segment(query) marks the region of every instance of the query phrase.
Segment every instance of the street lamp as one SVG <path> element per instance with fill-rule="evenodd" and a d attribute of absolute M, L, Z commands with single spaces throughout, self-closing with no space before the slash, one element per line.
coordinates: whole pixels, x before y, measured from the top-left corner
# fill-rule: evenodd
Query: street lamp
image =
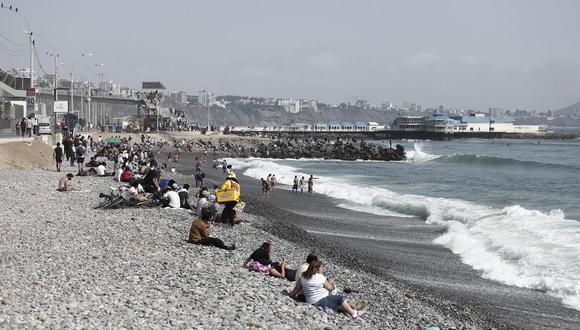
<path fill-rule="evenodd" d="M 92 93 L 90 85 L 90 81 L 89 83 L 88 90 L 88 95 L 87 99 L 88 103 L 88 123 L 87 125 L 90 131 L 92 121 L 91 110 L 91 99 Z M 101 63 L 99 64 L 95 64 L 94 66 L 95 68 L 104 66 L 106 64 Z"/>
<path fill-rule="evenodd" d="M 58 60 L 60 56 L 60 54 L 51 53 L 47 52 L 45 55 L 53 57 L 54 61 L 54 88 L 58 88 Z"/>
<path fill-rule="evenodd" d="M 68 109 L 68 113 L 67 117 L 69 126 L 70 126 L 70 112 L 72 108 L 74 112 L 74 84 L 73 67 L 74 63 L 83 58 L 87 56 L 91 56 L 94 54 L 90 53 L 86 54 L 83 53 L 72 61 L 69 64 L 71 72 L 70 73 L 70 78 L 71 83 L 70 90 L 71 99 L 70 108 Z M 82 99 L 82 94 L 81 96 L 81 101 Z"/>

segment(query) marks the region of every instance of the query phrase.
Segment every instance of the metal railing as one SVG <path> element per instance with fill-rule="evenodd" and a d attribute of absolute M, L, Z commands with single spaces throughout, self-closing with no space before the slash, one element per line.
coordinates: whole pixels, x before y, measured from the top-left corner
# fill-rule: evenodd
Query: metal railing
<path fill-rule="evenodd" d="M 15 75 L 10 74 L 5 71 L 1 69 L 0 70 L 0 82 L 1 82 L 16 90 L 26 90 L 30 85 L 30 78 L 18 77 L 13 76 Z"/>

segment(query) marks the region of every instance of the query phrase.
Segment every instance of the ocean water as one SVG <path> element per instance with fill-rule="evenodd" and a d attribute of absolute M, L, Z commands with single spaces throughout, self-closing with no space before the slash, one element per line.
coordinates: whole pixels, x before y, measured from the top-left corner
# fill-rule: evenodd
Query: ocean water
<path fill-rule="evenodd" d="M 307 160 L 229 159 L 230 163 L 242 173 L 258 179 L 274 172 L 279 181 L 290 186 L 295 175 L 308 177 L 311 173 L 318 178 L 315 182 L 315 191 L 341 200 L 337 206 L 364 212 L 388 216 L 415 217 L 446 230 L 432 242 L 446 247 L 459 256 L 463 262 L 480 271 L 483 277 L 509 285 L 539 290 L 560 299 L 565 306 L 580 310 L 580 141 L 496 140 L 469 139 L 456 141 L 399 141 L 407 150 L 408 160 L 400 162 Z"/>

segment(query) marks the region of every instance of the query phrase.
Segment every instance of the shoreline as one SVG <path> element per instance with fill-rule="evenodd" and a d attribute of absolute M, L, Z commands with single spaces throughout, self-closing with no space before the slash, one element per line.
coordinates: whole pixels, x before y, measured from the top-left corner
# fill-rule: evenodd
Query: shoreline
<path fill-rule="evenodd" d="M 333 224 L 308 213 L 308 207 L 300 203 L 296 208 L 304 208 L 306 213 L 297 213 L 295 208 L 288 207 L 289 202 L 286 200 L 280 204 L 280 200 L 266 199 L 254 196 L 261 190 L 259 181 L 241 174 L 241 171 L 236 171 L 242 190 L 242 200 L 246 202 L 245 212 L 268 220 L 256 224 L 257 228 L 277 237 L 294 243 L 305 248 L 322 252 L 324 256 L 342 267 L 374 277 L 399 291 L 399 297 L 412 299 L 428 306 L 448 318 L 463 324 L 460 328 L 472 328 L 466 324 L 477 322 L 476 328 L 510 329 L 514 326 L 497 320 L 494 314 L 490 311 L 471 304 L 467 305 L 465 300 L 458 300 L 453 296 L 449 295 L 445 296 L 440 292 L 420 286 L 384 273 L 373 264 L 373 256 L 363 251 L 356 251 L 352 249 L 346 249 L 342 242 L 325 239 L 304 229 L 304 224 L 318 226 L 322 229 L 332 228 Z M 333 199 L 318 193 L 308 197 L 305 193 L 303 197 L 308 198 L 309 203 L 321 207 L 320 212 L 332 216 L 338 214 L 356 215 L 361 213 L 336 207 Z M 212 158 L 206 158 L 206 177 L 211 184 L 203 182 L 205 186 L 210 187 L 217 181 L 221 186 L 221 169 L 207 171 L 207 165 L 212 163 Z M 390 314 L 399 314 L 400 309 L 389 305 L 392 301 L 380 303 L 378 309 L 386 317 Z M 186 157 L 181 159 L 176 167 L 179 173 L 189 175 L 188 166 L 184 165 L 190 159 Z M 297 195 L 288 191 L 275 191 L 275 194 Z M 192 152 L 191 157 L 200 156 L 207 157 L 211 156 Z M 279 187 L 275 190 L 284 189 Z"/>
<path fill-rule="evenodd" d="M 259 195 L 259 180 L 242 176 L 242 197 L 244 201 L 251 200 L 246 210 L 271 219 L 266 230 L 283 238 L 302 244 L 311 244 L 318 241 L 333 248 L 325 249 L 345 265 L 349 265 L 388 280 L 395 280 L 420 291 L 438 298 L 450 299 L 460 305 L 468 305 L 477 310 L 499 327 L 520 328 L 533 324 L 535 328 L 549 329 L 556 328 L 573 328 L 580 320 L 580 312 L 566 307 L 558 299 L 538 291 L 510 286 L 482 278 L 479 272 L 462 263 L 459 257 L 446 248 L 430 242 L 440 234 L 440 229 L 430 225 L 426 225 L 423 220 L 415 219 L 412 223 L 411 229 L 401 231 L 401 227 L 410 226 L 409 218 L 397 218 L 371 215 L 337 207 L 341 201 L 322 195 L 305 196 L 302 201 L 289 191 L 274 191 L 275 198 L 265 201 L 258 198 L 247 198 L 250 194 Z M 366 242 L 360 239 L 374 231 L 388 230 L 396 232 L 384 240 Z M 341 217 L 360 217 L 370 229 L 365 231 L 339 219 Z M 425 242 L 416 244 L 405 243 L 409 237 Z M 356 259 L 352 254 L 344 251 L 360 250 Z M 443 262 L 433 262 L 442 258 Z M 368 220 L 373 217 L 379 220 Z"/>

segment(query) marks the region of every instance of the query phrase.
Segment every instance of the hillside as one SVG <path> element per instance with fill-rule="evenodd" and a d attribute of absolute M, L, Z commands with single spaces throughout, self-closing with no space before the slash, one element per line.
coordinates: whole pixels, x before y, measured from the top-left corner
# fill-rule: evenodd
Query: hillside
<path fill-rule="evenodd" d="M 580 117 L 580 102 L 579 102 L 569 106 L 556 111 L 555 110 L 555 114 L 559 116 L 574 117 Z"/>
<path fill-rule="evenodd" d="M 391 122 L 398 114 L 392 111 L 368 110 L 364 110 L 360 108 L 323 108 L 316 112 L 309 107 L 296 114 L 288 113 L 278 107 L 274 107 L 251 105 L 237 105 L 230 109 L 223 109 L 215 106 L 210 109 L 211 120 L 212 124 L 236 126 L 269 126 L 293 123 L 305 123 L 312 124 L 333 121 L 346 121 L 350 122 L 361 121 L 375 121 L 382 124 Z M 188 117 L 203 124 L 207 122 L 207 108 L 199 106 L 186 106 L 182 108 Z"/>

